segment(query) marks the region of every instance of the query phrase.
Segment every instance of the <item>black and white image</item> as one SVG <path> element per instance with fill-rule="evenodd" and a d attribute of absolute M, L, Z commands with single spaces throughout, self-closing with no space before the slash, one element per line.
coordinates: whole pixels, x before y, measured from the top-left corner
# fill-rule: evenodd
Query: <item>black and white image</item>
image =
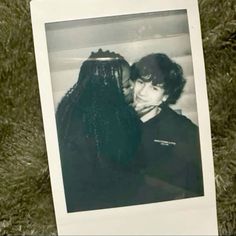
<path fill-rule="evenodd" d="M 74 212 L 170 201 L 188 198 L 204 196 L 201 148 L 198 124 L 198 113 L 195 89 L 195 77 L 193 71 L 188 19 L 186 10 L 173 10 L 168 11 L 134 14 L 50 23 L 46 24 L 47 43 L 55 112 L 64 190 L 67 208 L 67 212 Z"/>
<path fill-rule="evenodd" d="M 207 91 L 198 7 L 198 0 L 122 0 L 118 1 L 112 0 L 45 0 L 39 1 L 33 0 L 31 4 L 31 11 L 39 87 L 53 200 L 58 231 L 58 235 L 217 235 L 217 227 L 214 173 Z"/>

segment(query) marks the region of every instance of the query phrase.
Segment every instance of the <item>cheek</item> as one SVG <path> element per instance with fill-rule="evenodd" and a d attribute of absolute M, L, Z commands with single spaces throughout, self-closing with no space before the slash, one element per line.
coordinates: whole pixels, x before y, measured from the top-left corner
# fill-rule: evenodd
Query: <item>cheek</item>
<path fill-rule="evenodd" d="M 132 89 L 128 88 L 124 88 L 123 91 L 124 95 L 126 96 L 132 93 Z"/>
<path fill-rule="evenodd" d="M 133 90 L 134 96 L 137 94 L 138 89 L 136 84 L 135 83 Z"/>
<path fill-rule="evenodd" d="M 163 95 L 161 94 L 155 94 L 155 96 L 153 96 L 153 100 L 155 100 L 155 102 L 159 104 L 162 103 Z"/>
<path fill-rule="evenodd" d="M 135 94 L 137 94 L 140 90 L 142 85 L 141 85 L 137 83 L 135 83 L 133 87 L 134 93 Z"/>

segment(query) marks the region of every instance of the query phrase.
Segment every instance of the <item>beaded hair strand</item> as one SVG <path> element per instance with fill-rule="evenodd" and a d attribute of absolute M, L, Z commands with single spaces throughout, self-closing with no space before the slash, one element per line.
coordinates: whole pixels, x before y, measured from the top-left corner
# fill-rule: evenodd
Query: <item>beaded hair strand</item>
<path fill-rule="evenodd" d="M 129 68 L 129 65 L 121 55 L 108 51 L 102 51 L 101 48 L 98 52 L 92 53 L 88 59 L 82 64 L 78 80 L 74 86 L 66 93 L 59 105 L 56 113 L 57 125 L 60 146 L 66 145 L 71 134 L 71 124 L 77 120 L 81 120 L 85 128 L 85 134 L 96 140 L 97 154 L 107 156 L 117 162 L 127 162 L 131 159 L 136 148 L 139 135 L 138 123 L 138 118 L 132 108 L 126 103 L 122 89 L 122 73 L 123 67 Z"/>

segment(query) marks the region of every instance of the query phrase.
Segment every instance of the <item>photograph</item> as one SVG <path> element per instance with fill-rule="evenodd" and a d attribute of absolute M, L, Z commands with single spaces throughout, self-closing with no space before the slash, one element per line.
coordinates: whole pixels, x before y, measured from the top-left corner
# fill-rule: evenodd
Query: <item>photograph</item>
<path fill-rule="evenodd" d="M 65 195 L 68 212 L 91 210 L 132 205 L 174 200 L 204 195 L 200 144 L 194 79 L 187 14 L 187 10 L 178 10 L 91 19 L 59 22 L 46 24 L 47 43 L 55 109 L 59 145 Z"/>
<path fill-rule="evenodd" d="M 43 120 L 53 201 L 58 234 L 65 235 L 218 235 L 217 226 L 214 171 L 208 102 L 198 6 L 197 0 L 168 0 L 164 2 L 160 0 L 149 0 L 142 2 L 135 0 L 122 0 L 118 3 L 113 0 L 89 0 L 85 2 L 78 0 L 58 1 L 31 1 L 31 13 L 40 98 Z"/>

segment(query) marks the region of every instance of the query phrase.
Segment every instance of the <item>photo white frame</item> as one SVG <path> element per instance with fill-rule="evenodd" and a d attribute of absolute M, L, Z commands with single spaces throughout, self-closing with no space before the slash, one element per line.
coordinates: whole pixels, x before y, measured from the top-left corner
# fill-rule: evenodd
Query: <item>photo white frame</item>
<path fill-rule="evenodd" d="M 122 0 L 118 1 L 110 0 L 88 0 L 84 1 L 80 0 L 52 0 L 48 1 L 38 0 L 31 1 L 31 10 L 35 51 L 40 94 L 41 103 L 51 182 L 58 233 L 60 235 L 218 235 L 217 224 L 214 173 L 209 114 L 204 62 L 198 6 L 197 0 L 147 0 L 142 2 L 137 0 Z M 71 213 L 67 213 L 64 192 L 57 135 L 50 70 L 49 64 L 45 24 L 55 22 L 104 17 L 105 16 L 114 16 L 174 10 L 179 10 L 182 9 L 187 9 L 193 66 L 195 81 L 196 96 L 198 111 L 198 117 L 202 158 L 202 162 L 204 186 L 204 196 L 200 197 L 164 202 L 91 211 Z"/>

